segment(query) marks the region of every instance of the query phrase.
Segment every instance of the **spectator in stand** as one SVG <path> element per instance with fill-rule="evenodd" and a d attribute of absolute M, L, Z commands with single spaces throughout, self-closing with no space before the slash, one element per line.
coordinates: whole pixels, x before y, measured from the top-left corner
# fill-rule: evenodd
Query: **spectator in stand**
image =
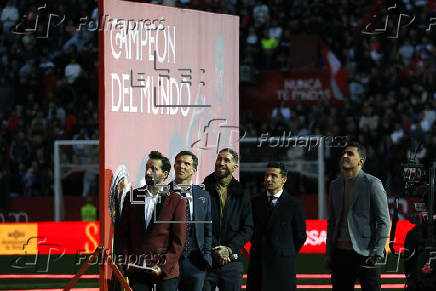
<path fill-rule="evenodd" d="M 407 152 L 407 160 L 413 160 L 422 165 L 427 156 L 427 149 L 424 143 L 421 142 L 415 139 L 412 139 L 410 145 L 410 146 Z"/>
<path fill-rule="evenodd" d="M 421 123 L 419 122 L 415 122 L 417 123 L 413 123 L 410 129 L 409 135 L 411 138 L 416 139 L 420 141 L 423 141 L 424 137 L 424 133 L 425 134 L 421 126 Z"/>
<path fill-rule="evenodd" d="M 431 59 L 433 54 L 434 54 L 434 49 L 433 44 L 431 44 L 426 36 L 425 35 L 422 39 L 421 43 L 416 46 L 416 50 L 418 53 L 421 59 L 426 60 L 427 60 Z"/>
<path fill-rule="evenodd" d="M 278 44 L 277 40 L 273 37 L 271 37 L 268 29 L 264 29 L 263 36 L 261 40 L 261 45 L 264 57 L 264 69 L 272 69 L 273 63 L 273 57 L 276 50 L 278 46 Z"/>
<path fill-rule="evenodd" d="M 283 35 L 280 40 L 279 46 L 279 50 L 283 53 L 285 53 L 288 55 L 290 55 L 291 39 L 291 33 L 289 29 L 287 29 L 283 31 Z"/>
<path fill-rule="evenodd" d="M 272 23 L 269 29 L 269 33 L 270 37 L 272 37 L 276 39 L 277 43 L 280 43 L 281 37 L 282 37 L 283 29 L 279 24 L 277 19 L 273 19 L 272 22 Z"/>
<path fill-rule="evenodd" d="M 89 41 L 89 37 L 88 32 L 86 29 L 76 30 L 73 36 L 64 44 L 63 49 L 66 51 L 68 51 L 72 45 L 76 47 L 79 52 L 84 48 L 85 44 Z"/>
<path fill-rule="evenodd" d="M 256 4 L 254 8 L 253 9 L 253 13 L 254 23 L 256 27 L 262 26 L 262 25 L 266 24 L 269 18 L 269 9 L 267 5 L 261 1 L 256 1 Z"/>
<path fill-rule="evenodd" d="M 11 160 L 18 162 L 22 161 L 27 162 L 30 157 L 30 146 L 23 131 L 20 131 L 16 136 L 12 142 L 10 149 L 10 156 Z"/>
<path fill-rule="evenodd" d="M 430 131 L 434 121 L 434 115 L 431 113 L 434 113 L 434 111 L 431 111 L 429 107 L 427 106 L 426 111 L 421 111 L 419 114 L 419 119 L 420 125 L 424 133 L 426 133 Z"/>
<path fill-rule="evenodd" d="M 398 51 L 402 59 L 403 64 L 407 66 L 409 65 L 413 55 L 414 55 L 415 49 L 411 44 L 409 39 L 407 37 L 404 41 L 404 44 L 400 47 Z"/>
<path fill-rule="evenodd" d="M 407 2 L 403 3 L 408 12 L 417 16 L 414 24 L 401 31 L 397 40 L 388 41 L 382 36 L 371 37 L 360 34 L 366 16 L 374 12 L 365 1 L 318 1 L 296 0 L 291 2 L 282 0 L 266 1 L 242 0 L 236 5 L 237 1 L 194 1 L 175 1 L 175 5 L 217 12 L 235 13 L 241 15 L 241 81 L 253 85 L 257 73 L 263 69 L 279 69 L 286 74 L 290 69 L 290 58 L 299 58 L 290 54 L 291 35 L 302 33 L 314 34 L 331 49 L 350 73 L 350 99 L 346 99 L 335 114 L 330 104 L 322 104 L 318 108 L 296 100 L 290 120 L 280 125 L 281 130 L 290 130 L 296 134 L 312 133 L 317 129 L 322 134 L 331 133 L 340 136 L 359 136 L 369 146 L 368 153 L 375 152 L 377 158 L 371 159 L 373 169 L 384 169 L 383 180 L 389 189 L 397 187 L 395 169 L 405 160 L 409 146 L 406 141 L 412 137 L 424 142 L 427 149 L 426 163 L 430 163 L 434 158 L 436 91 L 434 76 L 436 69 L 435 42 L 425 30 L 432 12 L 429 1 Z M 87 15 L 97 21 L 98 10 L 96 1 L 84 2 L 58 0 L 56 7 L 48 7 L 53 14 L 68 15 L 65 23 L 51 29 L 52 41 L 46 42 L 31 35 L 18 36 L 8 33 L 0 34 L 0 84 L 8 84 L 9 108 L 0 117 L 3 149 L 0 153 L 0 160 L 6 160 L 10 180 L 9 191 L 20 195 L 24 192 L 21 178 L 30 166 L 42 144 L 52 144 L 54 139 L 72 139 L 77 132 L 77 124 L 80 119 L 80 127 L 92 129 L 97 125 L 98 64 L 97 59 L 97 33 L 86 30 L 76 31 L 81 16 Z M 4 33 L 12 30 L 24 14 L 33 24 L 39 6 L 30 2 L 10 0 L 3 4 L 0 19 Z M 251 136 L 264 132 L 272 132 L 272 120 L 257 120 L 245 110 L 241 110 L 241 126 L 248 128 Z M 16 152 L 23 144 L 26 151 L 25 162 L 10 157 L 11 151 Z M 36 174 L 43 172 L 49 184 L 53 172 L 42 170 L 38 162 Z M 52 165 L 51 154 L 44 153 L 48 165 Z M 92 106 L 83 107 L 90 99 Z M 361 117 L 361 107 L 365 112 Z M 33 189 L 41 189 L 38 184 Z"/>
<path fill-rule="evenodd" d="M 69 84 L 73 84 L 75 82 L 82 70 L 81 66 L 78 64 L 76 58 L 72 58 L 70 64 L 68 64 L 65 68 L 65 75 L 66 79 Z"/>
<path fill-rule="evenodd" d="M 73 107 L 70 103 L 70 105 L 68 109 L 68 115 L 65 121 L 65 130 L 67 134 L 71 134 L 74 125 L 77 124 L 77 119 L 74 109 L 73 111 Z"/>
<path fill-rule="evenodd" d="M 350 96 L 351 100 L 356 102 L 360 100 L 364 96 L 365 92 L 365 88 L 364 87 L 360 81 L 360 79 L 359 75 L 354 76 L 356 77 L 350 77 L 349 82 Z"/>
<path fill-rule="evenodd" d="M 395 123 L 394 130 L 392 134 L 391 133 L 391 137 L 393 144 L 398 144 L 401 138 L 403 138 L 405 134 L 403 129 L 400 124 L 401 123 Z"/>
<path fill-rule="evenodd" d="M 15 1 L 13 0 L 9 0 L 6 5 L 3 9 L 1 13 L 1 21 L 3 25 L 3 32 L 5 33 L 9 33 L 11 29 L 17 22 L 19 18 L 19 12 L 17 8 L 15 6 Z"/>
<path fill-rule="evenodd" d="M 362 129 L 366 126 L 364 125 L 368 125 L 370 130 L 372 131 L 376 131 L 378 124 L 379 119 L 378 115 L 375 115 L 374 113 L 374 109 L 370 106 L 369 105 L 364 108 L 364 114 L 360 117 L 359 122 L 359 129 Z"/>
<path fill-rule="evenodd" d="M 291 112 L 289 106 L 286 105 L 284 100 L 282 99 L 278 101 L 278 105 L 273 109 L 271 119 L 271 126 L 273 130 L 273 132 L 278 134 L 281 135 L 287 129 L 289 120 L 290 120 L 291 116 Z"/>
<path fill-rule="evenodd" d="M 276 107 L 273 109 L 272 114 L 272 118 L 273 120 L 278 119 L 282 120 L 284 122 L 289 122 L 291 116 L 291 112 L 289 106 L 286 105 L 284 100 L 282 99 L 280 99 Z"/>
<path fill-rule="evenodd" d="M 257 36 L 255 27 L 251 26 L 249 29 L 249 33 L 247 37 L 246 38 L 246 44 L 250 46 L 256 47 L 259 43 L 258 36 Z"/>
<path fill-rule="evenodd" d="M 54 63 L 50 60 L 49 60 L 47 56 L 42 56 L 41 61 L 39 67 L 41 69 L 52 68 L 54 67 Z"/>

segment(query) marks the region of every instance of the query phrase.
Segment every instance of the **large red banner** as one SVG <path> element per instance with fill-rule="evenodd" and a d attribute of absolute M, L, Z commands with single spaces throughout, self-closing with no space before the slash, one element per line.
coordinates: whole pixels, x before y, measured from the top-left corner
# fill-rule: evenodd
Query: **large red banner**
<path fill-rule="evenodd" d="M 277 105 L 279 100 L 284 100 L 290 107 L 297 101 L 303 101 L 310 104 L 322 101 L 328 101 L 334 104 L 340 104 L 341 100 L 336 99 L 335 95 L 331 87 L 330 77 L 327 70 L 305 69 L 292 70 L 289 75 L 285 75 L 278 71 L 269 71 L 261 72 L 257 79 L 256 85 L 247 85 L 241 89 L 241 107 L 260 114 L 265 120 L 270 117 L 264 113 L 270 114 Z"/>
<path fill-rule="evenodd" d="M 100 70 L 101 155 L 100 159 L 102 179 L 100 198 L 101 239 L 105 248 L 111 248 L 112 240 L 109 195 L 123 195 L 130 189 L 144 185 L 145 166 L 148 153 L 153 150 L 159 150 L 173 162 L 176 154 L 182 150 L 191 150 L 199 157 L 198 171 L 193 182 L 199 184 L 213 169 L 217 150 L 228 146 L 239 151 L 239 22 L 238 17 L 128 1 L 109 0 L 100 2 L 100 11 L 104 11 L 99 20 L 101 48 Z M 110 205 L 112 213 L 119 206 Z"/>

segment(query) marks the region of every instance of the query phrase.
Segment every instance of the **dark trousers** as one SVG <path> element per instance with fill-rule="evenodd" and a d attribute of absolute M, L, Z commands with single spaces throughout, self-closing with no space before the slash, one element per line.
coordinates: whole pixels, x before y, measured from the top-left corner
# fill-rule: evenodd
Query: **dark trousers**
<path fill-rule="evenodd" d="M 205 281 L 203 291 L 214 291 L 218 285 L 219 291 L 240 291 L 241 289 L 242 279 L 243 267 L 241 262 L 230 262 L 228 264 L 210 269 L 207 272 Z"/>
<path fill-rule="evenodd" d="M 333 287 L 333 291 L 343 291 L 354 290 L 354 284 L 358 278 L 363 291 L 380 291 L 380 266 L 371 266 L 366 263 L 367 257 L 359 255 L 355 251 L 351 250 L 336 249 L 333 254 L 331 261 L 332 272 L 331 279 Z"/>
<path fill-rule="evenodd" d="M 179 261 L 180 273 L 178 285 L 178 291 L 202 291 L 206 275 L 205 266 L 206 268 L 206 263 L 204 260 L 200 251 L 193 251 L 188 258 L 181 258 Z"/>
<path fill-rule="evenodd" d="M 129 284 L 133 291 L 176 291 L 177 287 L 178 278 L 174 278 L 165 280 L 157 279 L 147 274 L 134 273 L 136 274 L 129 276 Z"/>

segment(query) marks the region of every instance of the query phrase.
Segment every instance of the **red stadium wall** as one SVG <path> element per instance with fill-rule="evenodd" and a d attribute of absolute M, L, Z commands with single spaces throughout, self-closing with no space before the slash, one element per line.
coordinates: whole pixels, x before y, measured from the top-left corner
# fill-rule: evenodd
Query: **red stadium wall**
<path fill-rule="evenodd" d="M 29 222 L 54 221 L 54 202 L 53 197 L 11 197 L 9 200 L 9 210 L 0 209 L 0 222 Z M 79 196 L 73 196 L 63 195 L 64 207 L 63 211 L 64 215 L 64 221 L 81 221 L 81 207 L 87 203 L 86 198 Z M 97 197 L 94 197 L 93 204 L 97 206 Z"/>
<path fill-rule="evenodd" d="M 91 253 L 99 244 L 100 226 L 98 222 L 40 222 L 38 223 L 8 223 L 0 224 L 0 255 L 9 254 L 36 254 L 36 250 L 41 254 L 48 254 L 50 247 L 58 252 L 63 252 L 67 254 Z M 321 254 L 325 253 L 325 249 L 327 226 L 327 220 L 307 220 L 307 239 L 300 253 L 308 254 L 313 253 Z M 398 224 L 396 232 L 394 247 L 397 251 L 402 251 L 405 237 L 407 233 L 414 225 L 402 219 Z M 246 246 L 247 254 L 250 247 L 250 242 Z"/>

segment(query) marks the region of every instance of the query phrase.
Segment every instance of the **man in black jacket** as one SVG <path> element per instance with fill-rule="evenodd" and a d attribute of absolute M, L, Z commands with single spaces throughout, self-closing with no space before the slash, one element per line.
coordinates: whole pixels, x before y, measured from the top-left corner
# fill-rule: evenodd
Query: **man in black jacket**
<path fill-rule="evenodd" d="M 282 189 L 287 179 L 287 170 L 283 163 L 270 162 L 266 169 L 264 182 L 267 193 L 253 199 L 254 231 L 250 253 L 250 258 L 248 270 L 247 290 L 252 291 L 283 290 L 289 291 L 296 290 L 296 280 L 295 257 L 298 253 L 305 242 L 306 238 L 306 228 L 303 204 Z"/>
<path fill-rule="evenodd" d="M 240 250 L 251 237 L 253 230 L 253 223 L 250 197 L 243 193 L 241 185 L 231 174 L 238 168 L 238 154 L 231 149 L 227 148 L 220 151 L 215 162 L 215 172 L 206 177 L 203 183 L 211 198 L 211 207 L 213 227 L 212 233 L 213 235 L 213 267 L 208 270 L 203 290 L 206 291 L 212 291 L 218 286 L 220 291 L 236 291 L 241 289 L 243 268 L 240 258 Z"/>

